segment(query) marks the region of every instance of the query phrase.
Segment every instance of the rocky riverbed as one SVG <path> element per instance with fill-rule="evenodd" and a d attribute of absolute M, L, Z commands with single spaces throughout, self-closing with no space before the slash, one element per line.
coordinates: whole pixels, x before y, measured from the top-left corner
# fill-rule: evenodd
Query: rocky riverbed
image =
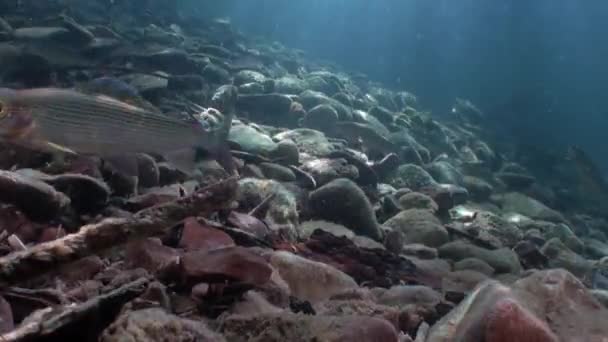
<path fill-rule="evenodd" d="M 605 185 L 580 167 L 580 158 L 562 158 L 546 150 L 518 149 L 515 143 L 497 141 L 485 127 L 484 113 L 467 100 L 456 100 L 451 117 L 439 121 L 408 91 L 388 88 L 299 51 L 236 31 L 227 20 L 179 20 L 175 17 L 160 19 L 127 8 L 127 2 L 115 2 L 109 11 L 105 1 L 72 1 L 68 7 L 60 2 L 25 1 L 0 6 L 0 78 L 3 88 L 62 87 L 110 97 L 179 118 L 195 117 L 212 128 L 229 113 L 234 115 L 228 142 L 239 173 L 231 176 L 210 156 L 199 162 L 197 174 L 186 176 L 164 159 L 144 154 L 137 156 L 138 178 L 136 182 L 94 156 L 72 156 L 58 162 L 47 154 L 3 143 L 0 153 L 0 330 L 2 340 L 159 341 L 451 341 L 475 342 L 608 341 L 608 228 Z"/>

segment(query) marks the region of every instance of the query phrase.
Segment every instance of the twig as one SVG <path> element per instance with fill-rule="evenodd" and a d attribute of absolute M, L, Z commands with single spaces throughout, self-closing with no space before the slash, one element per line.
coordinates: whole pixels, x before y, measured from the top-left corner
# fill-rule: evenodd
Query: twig
<path fill-rule="evenodd" d="M 59 239 L 40 244 L 30 248 L 25 251 L 14 252 L 0 259 L 0 285 L 5 286 L 38 276 L 47 271 L 53 270 L 58 266 L 127 242 L 130 238 L 157 236 L 164 234 L 173 226 L 189 216 L 205 215 L 228 206 L 235 196 L 237 185 L 235 178 L 230 178 L 216 184 L 200 189 L 189 196 L 143 210 L 128 218 L 108 218 L 98 223 L 83 226 L 77 233 L 71 234 Z"/>
<path fill-rule="evenodd" d="M 272 248 L 272 245 L 268 242 L 262 239 L 251 233 L 238 228 L 229 227 L 203 218 L 198 218 L 199 223 L 209 225 L 214 228 L 221 230 L 227 234 L 235 241 L 237 245 L 248 247 L 258 247 L 262 246 L 265 247 Z"/>
<path fill-rule="evenodd" d="M 54 289 L 50 288 L 40 289 L 30 289 L 18 287 L 11 287 L 3 291 L 3 295 L 8 297 L 13 296 L 25 298 L 28 298 L 35 301 L 51 303 L 46 305 L 68 304 L 67 298 L 61 291 Z M 49 300 L 51 298 L 52 302 Z"/>
<path fill-rule="evenodd" d="M 130 300 L 143 293 L 151 279 L 145 278 L 140 278 L 107 293 L 98 296 L 80 304 L 72 304 L 61 306 L 54 308 L 47 308 L 36 311 L 31 315 L 18 327 L 14 330 L 10 332 L 0 336 L 0 340 L 11 342 L 31 340 L 35 338 L 38 339 L 49 336 L 60 329 L 77 322 L 88 315 L 101 309 L 105 306 L 111 305 L 115 306 L 118 302 L 121 304 Z"/>
<path fill-rule="evenodd" d="M 275 193 L 273 193 L 269 195 L 264 199 L 254 208 L 247 214 L 254 217 L 258 217 L 262 211 L 264 211 L 270 201 L 275 197 Z"/>

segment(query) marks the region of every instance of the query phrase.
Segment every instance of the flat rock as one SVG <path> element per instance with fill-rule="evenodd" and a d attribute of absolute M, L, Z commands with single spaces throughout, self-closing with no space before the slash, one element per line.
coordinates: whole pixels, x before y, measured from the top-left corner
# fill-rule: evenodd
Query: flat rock
<path fill-rule="evenodd" d="M 329 265 L 303 258 L 288 252 L 280 251 L 272 254 L 270 261 L 271 265 L 278 270 L 279 275 L 284 279 L 289 286 L 291 293 L 298 298 L 303 300 L 307 300 L 314 303 L 328 299 L 333 295 L 344 291 L 351 288 L 358 288 L 357 284 L 351 277 L 337 269 Z"/>
<path fill-rule="evenodd" d="M 565 220 L 563 216 L 558 212 L 538 201 L 521 193 L 513 192 L 503 195 L 500 199 L 503 211 L 508 212 L 515 212 L 524 215 L 533 219 L 555 222 L 564 222 Z"/>
<path fill-rule="evenodd" d="M 188 251 L 210 251 L 222 248 L 235 246 L 233 239 L 227 234 L 222 231 L 207 225 L 200 223 L 195 217 L 191 217 L 184 220 L 180 238 L 178 246 Z"/>

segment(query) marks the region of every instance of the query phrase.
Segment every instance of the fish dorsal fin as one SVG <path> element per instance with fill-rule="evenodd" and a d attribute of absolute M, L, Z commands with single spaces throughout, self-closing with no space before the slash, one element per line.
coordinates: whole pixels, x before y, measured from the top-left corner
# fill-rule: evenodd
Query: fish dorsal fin
<path fill-rule="evenodd" d="M 98 94 L 100 95 L 94 95 L 95 98 L 101 101 L 106 101 L 106 102 L 121 106 L 128 110 L 133 111 L 143 112 L 145 111 L 141 108 L 137 106 L 128 103 L 103 94 Z"/>
<path fill-rule="evenodd" d="M 50 142 L 45 142 L 45 145 L 54 151 L 58 151 L 69 154 L 76 155 L 78 153 L 69 148 L 61 145 Z"/>

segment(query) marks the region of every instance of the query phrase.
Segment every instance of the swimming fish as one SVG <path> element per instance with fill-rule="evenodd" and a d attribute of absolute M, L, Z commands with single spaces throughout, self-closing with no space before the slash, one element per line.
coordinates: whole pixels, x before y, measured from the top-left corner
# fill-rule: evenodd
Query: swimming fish
<path fill-rule="evenodd" d="M 149 153 L 163 156 L 176 167 L 187 173 L 194 169 L 194 160 L 198 150 L 202 149 L 215 157 L 231 174 L 234 170 L 233 163 L 226 140 L 232 117 L 231 113 L 227 113 L 222 127 L 216 129 L 206 130 L 196 121 L 188 122 L 166 116 L 162 114 L 149 111 L 104 95 L 95 96 L 81 93 L 74 90 L 54 88 L 42 88 L 19 90 L 0 88 L 0 139 L 14 144 L 48 152 L 60 152 L 72 154 L 96 155 L 101 157 L 122 156 L 140 153 Z"/>
<path fill-rule="evenodd" d="M 142 109 L 151 111 L 158 112 L 159 110 L 143 98 L 135 87 L 118 78 L 106 76 L 103 76 L 77 85 L 74 89 L 79 92 L 90 95 L 105 95 L 117 100 L 133 105 Z"/>

